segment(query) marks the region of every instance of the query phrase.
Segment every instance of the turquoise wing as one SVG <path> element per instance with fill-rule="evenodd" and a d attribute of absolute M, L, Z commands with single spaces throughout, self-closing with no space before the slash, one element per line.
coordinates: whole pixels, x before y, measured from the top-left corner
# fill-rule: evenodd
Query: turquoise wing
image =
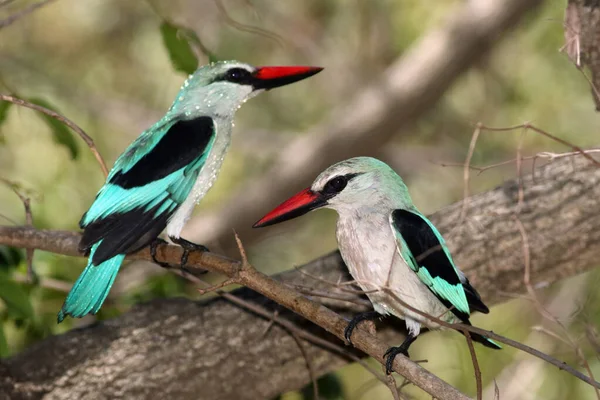
<path fill-rule="evenodd" d="M 117 255 L 133 252 L 149 244 L 166 226 L 169 219 L 190 193 L 212 147 L 215 137 L 215 127 L 212 119 L 208 117 L 202 117 L 191 120 L 175 120 L 158 125 L 145 132 L 119 157 L 92 205 L 79 223 L 84 230 L 80 246 L 81 251 L 88 251 L 97 243 L 101 242 L 94 250 L 92 264 L 97 265 Z"/>
<path fill-rule="evenodd" d="M 435 294 L 438 299 L 463 321 L 469 321 L 470 309 L 466 294 L 458 272 L 443 238 L 439 232 L 427 218 L 419 213 L 398 209 L 392 212 L 390 216 L 390 224 L 397 241 L 399 253 L 424 284 Z"/>

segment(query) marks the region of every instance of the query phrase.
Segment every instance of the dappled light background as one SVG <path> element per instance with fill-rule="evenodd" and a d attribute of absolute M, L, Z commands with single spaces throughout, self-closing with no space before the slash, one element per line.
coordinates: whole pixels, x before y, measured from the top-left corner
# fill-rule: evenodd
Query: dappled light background
<path fill-rule="evenodd" d="M 282 150 L 299 137 L 319 130 L 323 132 L 345 118 L 343 108 L 367 86 L 378 82 L 388 67 L 428 32 L 441 26 L 461 1 L 404 0 L 342 1 L 337 0 L 281 1 L 256 0 L 176 1 L 58 0 L 2 29 L 0 36 L 0 92 L 43 101 L 82 127 L 93 139 L 109 166 L 131 141 L 165 114 L 186 75 L 173 67 L 159 27 L 166 22 L 193 30 L 199 39 L 193 48 L 201 65 L 213 59 L 235 59 L 255 65 L 319 65 L 326 69 L 311 79 L 263 95 L 246 103 L 237 114 L 232 147 L 215 186 L 195 210 L 202 222 L 184 232 L 216 252 L 238 257 L 232 244 L 233 229 L 241 230 L 254 266 L 268 274 L 290 269 L 335 249 L 335 213 L 322 210 L 279 226 L 255 231 L 232 224 L 225 235 L 210 235 L 212 221 L 234 203 L 231 196 L 245 196 L 241 189 L 262 177 Z M 476 121 L 499 128 L 529 122 L 583 148 L 598 146 L 598 117 L 585 78 L 559 50 L 564 43 L 562 19 L 566 2 L 553 0 L 526 19 L 475 66 L 464 74 L 425 115 L 377 145 L 375 154 L 356 148 L 354 156 L 375 156 L 387 162 L 404 178 L 419 209 L 428 214 L 462 199 L 464 191 L 463 167 Z M 11 181 L 32 198 L 33 222 L 37 228 L 77 230 L 80 217 L 86 211 L 105 178 L 87 146 L 76 136 L 71 147 L 57 139 L 56 131 L 36 112 L 13 105 L 0 111 L 0 177 Z M 486 398 L 494 398 L 494 376 L 505 398 L 596 399 L 592 388 L 553 368 L 509 348 L 497 353 L 478 346 Z M 580 341 L 595 376 L 600 375 L 600 361 L 583 336 L 596 334 L 600 304 L 597 293 L 599 272 L 593 271 L 545 289 L 539 297 L 566 326 L 574 340 Z M 14 354 L 40 339 L 93 321 L 93 316 L 56 325 L 55 319 L 66 293 L 58 289 L 23 285 L 33 308 L 33 315 L 0 307 L 7 344 L 3 355 Z M 199 297 L 192 284 L 149 263 L 130 263 L 125 267 L 97 319 L 108 319 L 128 310 L 136 303 L 164 296 Z M 508 302 L 472 319 L 474 324 L 532 345 L 575 365 L 578 360 L 570 347 L 540 331 L 547 323 L 529 301 L 506 294 Z M 471 360 L 463 337 L 453 331 L 426 334 L 410 349 L 413 360 L 427 359 L 426 368 L 473 396 L 475 390 Z M 484 166 L 515 158 L 520 139 L 524 155 L 533 155 L 541 151 L 563 152 L 571 149 L 529 131 L 482 132 L 473 154 L 472 165 Z M 391 399 L 389 390 L 358 364 L 352 364 L 323 380 L 322 397 L 328 399 Z M 36 251 L 33 266 L 41 277 L 72 283 L 84 266 L 84 259 L 59 256 Z M 478 194 L 518 175 L 514 162 L 482 172 L 472 171 L 469 192 Z M 24 224 L 23 204 L 7 185 L 0 185 L 0 224 Z M 11 255 L 18 265 L 11 273 L 22 281 L 27 269 L 23 255 Z M 0 15 L 9 15 L 26 2 L 16 1 L 0 8 Z M 311 398 L 310 391 L 284 394 L 283 399 Z M 297 191 L 314 178 L 299 171 Z M 404 392 L 423 399 L 423 392 L 409 386 Z M 523 173 L 529 173 L 532 162 L 524 162 Z M 282 197 L 263 207 L 265 214 Z M 208 280 L 218 282 L 222 277 L 209 275 Z"/>

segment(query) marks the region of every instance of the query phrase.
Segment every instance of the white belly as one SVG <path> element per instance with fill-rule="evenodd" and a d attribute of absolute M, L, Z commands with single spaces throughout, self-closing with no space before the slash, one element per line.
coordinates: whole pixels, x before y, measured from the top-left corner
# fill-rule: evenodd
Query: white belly
<path fill-rule="evenodd" d="M 190 193 L 184 202 L 177 210 L 170 219 L 167 226 L 167 233 L 169 237 L 179 238 L 183 228 L 191 216 L 195 205 L 205 196 L 216 180 L 231 141 L 231 125 L 226 133 L 222 129 L 216 138 L 207 158 L 206 162 L 202 168 Z M 221 123 L 218 128 L 223 129 L 223 123 Z"/>
<path fill-rule="evenodd" d="M 421 324 L 431 329 L 441 328 L 438 324 L 404 307 L 397 299 L 421 311 L 450 322 L 455 322 L 456 318 L 437 298 L 408 266 L 397 252 L 396 243 L 387 215 L 381 216 L 370 215 L 359 219 L 339 217 L 337 228 L 337 239 L 342 257 L 347 265 L 351 274 L 358 284 L 366 293 L 377 312 L 384 315 L 389 314 L 406 320 L 407 327 L 411 333 L 418 335 Z M 388 291 L 394 292 L 392 296 Z"/>

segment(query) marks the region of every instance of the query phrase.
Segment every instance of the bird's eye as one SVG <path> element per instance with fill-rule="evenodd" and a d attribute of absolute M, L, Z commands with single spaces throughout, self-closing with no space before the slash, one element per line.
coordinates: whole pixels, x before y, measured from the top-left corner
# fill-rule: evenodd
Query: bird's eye
<path fill-rule="evenodd" d="M 244 83 L 248 81 L 251 77 L 251 76 L 250 72 L 242 68 L 233 68 L 229 70 L 228 70 L 223 77 L 223 81 L 224 80 L 236 83 Z"/>
<path fill-rule="evenodd" d="M 341 192 L 346 186 L 348 182 L 348 181 L 347 177 L 343 176 L 338 176 L 334 178 L 333 178 L 326 183 L 323 190 L 325 193 L 332 194 Z"/>

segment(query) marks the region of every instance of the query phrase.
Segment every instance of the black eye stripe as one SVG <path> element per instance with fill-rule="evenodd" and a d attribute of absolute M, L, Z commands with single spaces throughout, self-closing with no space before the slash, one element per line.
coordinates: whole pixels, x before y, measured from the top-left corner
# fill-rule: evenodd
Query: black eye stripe
<path fill-rule="evenodd" d="M 350 180 L 360 174 L 356 173 L 350 173 L 352 174 L 341 175 L 334 177 L 327 181 L 323 188 L 322 193 L 331 197 L 342 191 L 347 185 Z"/>
<path fill-rule="evenodd" d="M 219 77 L 220 78 L 216 80 L 227 81 L 240 84 L 250 84 L 252 80 L 252 74 L 248 70 L 241 68 L 232 68 Z"/>

